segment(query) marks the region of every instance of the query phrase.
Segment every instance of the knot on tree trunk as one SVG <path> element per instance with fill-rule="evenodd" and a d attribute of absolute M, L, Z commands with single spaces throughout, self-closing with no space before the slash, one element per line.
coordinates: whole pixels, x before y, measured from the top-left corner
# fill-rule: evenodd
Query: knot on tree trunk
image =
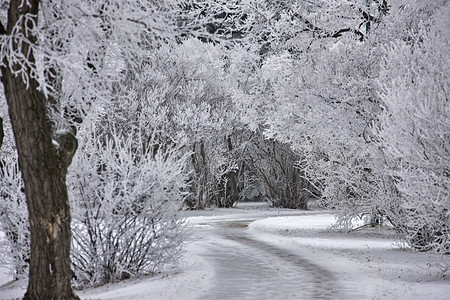
<path fill-rule="evenodd" d="M 65 167 L 68 167 L 71 163 L 78 146 L 78 142 L 74 135 L 70 132 L 67 132 L 63 134 L 59 134 L 54 138 L 54 142 L 57 150 L 56 153 L 59 159 L 64 163 Z"/>

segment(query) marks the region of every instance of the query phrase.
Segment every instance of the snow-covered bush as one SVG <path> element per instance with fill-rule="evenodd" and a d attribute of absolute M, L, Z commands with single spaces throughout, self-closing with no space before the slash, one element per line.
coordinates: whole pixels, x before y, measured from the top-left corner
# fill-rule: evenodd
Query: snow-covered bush
<path fill-rule="evenodd" d="M 28 215 L 25 196 L 23 189 L 23 183 L 17 161 L 10 158 L 0 160 L 0 228 L 4 235 L 0 237 L 0 264 L 9 268 L 14 279 L 24 278 L 27 274 L 29 257 L 30 253 Z"/>
<path fill-rule="evenodd" d="M 377 136 L 386 158 L 386 172 L 392 179 L 395 184 L 395 204 L 389 212 L 389 216 L 408 244 L 414 249 L 421 251 L 431 250 L 450 254 L 450 103 L 448 97 L 450 93 L 450 23 L 448 17 L 450 13 L 450 4 L 446 1 L 438 1 L 431 3 L 420 1 L 408 5 L 399 10 L 397 18 L 391 22 L 404 30 L 392 36 L 390 43 L 385 45 L 379 81 L 379 91 L 383 107 Z"/>
<path fill-rule="evenodd" d="M 11 276 L 15 279 L 23 278 L 27 275 L 29 255 L 30 255 L 28 213 L 21 173 L 19 169 L 11 125 L 7 116 L 7 107 L 4 99 L 0 96 L 0 116 L 3 120 L 0 135 L 4 135 L 2 140 L 0 140 L 0 236 L 0 265 L 10 269 Z M 0 87 L 0 94 L 1 96 L 2 90 Z"/>
<path fill-rule="evenodd" d="M 93 129 L 84 139 L 83 146 L 75 157 L 68 181 L 71 188 L 73 213 L 73 237 L 72 258 L 77 284 L 82 285 L 97 285 L 138 275 L 157 272 L 165 264 L 175 262 L 180 251 L 183 238 L 183 220 L 177 215 L 185 196 L 187 177 L 185 171 L 186 155 L 181 155 L 178 146 L 156 150 L 155 140 L 145 141 L 140 138 L 140 131 L 128 132 L 113 132 L 109 135 L 97 136 Z"/>

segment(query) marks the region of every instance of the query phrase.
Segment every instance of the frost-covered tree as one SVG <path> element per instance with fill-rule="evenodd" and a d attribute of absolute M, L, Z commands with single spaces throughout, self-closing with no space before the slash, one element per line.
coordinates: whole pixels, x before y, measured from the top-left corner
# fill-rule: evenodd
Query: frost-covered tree
<path fill-rule="evenodd" d="M 414 249 L 421 251 L 432 250 L 443 253 L 450 253 L 450 105 L 448 97 L 450 90 L 450 25 L 449 21 L 450 5 L 447 1 L 438 1 L 431 3 L 424 1 L 415 1 L 398 8 L 395 17 L 390 20 L 391 26 L 398 29 L 392 33 L 389 27 L 382 31 L 390 41 L 378 50 L 383 52 L 379 81 L 379 92 L 383 109 L 380 119 L 377 137 L 386 159 L 386 174 L 390 176 L 394 186 L 391 194 L 393 203 L 387 213 L 406 242 Z"/>
<path fill-rule="evenodd" d="M 192 194 L 187 200 L 189 206 L 199 208 L 210 205 L 227 206 L 223 200 L 224 190 L 228 196 L 231 189 L 226 189 L 225 180 L 229 183 L 236 166 L 234 153 L 237 147 L 233 145 L 232 134 L 240 125 L 237 117 L 238 113 L 231 100 L 230 93 L 227 88 L 226 59 L 223 47 L 209 43 L 202 42 L 197 39 L 188 39 L 177 45 L 163 46 L 149 56 L 148 65 L 140 72 L 131 76 L 129 89 L 136 99 L 134 103 L 139 103 L 139 111 L 143 120 L 152 128 L 156 128 L 159 133 L 161 147 L 169 146 L 181 139 L 186 143 L 183 151 L 192 155 L 187 167 L 191 170 L 190 181 Z M 123 106 L 128 113 L 131 111 L 128 104 Z M 123 120 L 136 119 L 132 116 Z"/>
<path fill-rule="evenodd" d="M 309 180 L 316 191 L 321 191 L 322 197 L 331 207 L 338 205 L 348 213 L 355 215 L 376 210 L 370 202 L 374 182 L 371 153 L 376 151 L 376 147 L 369 145 L 370 135 L 370 125 L 378 108 L 377 97 L 372 86 L 378 56 L 371 51 L 369 29 L 379 23 L 388 10 L 386 1 L 371 1 L 366 3 L 359 1 L 322 1 L 315 3 L 304 1 L 246 1 L 245 9 L 247 16 L 244 21 L 245 33 L 236 52 L 231 68 L 233 98 L 243 111 L 243 121 L 253 129 L 260 128 L 266 137 L 290 145 L 300 159 L 298 165 L 305 180 Z"/>
<path fill-rule="evenodd" d="M 240 56 L 233 67 L 235 86 L 233 90 L 236 101 L 245 111 L 242 118 L 253 129 L 261 129 L 266 138 L 270 138 L 291 146 L 297 154 L 297 162 L 293 161 L 305 181 L 310 181 L 312 190 L 321 192 L 324 198 L 340 200 L 342 196 L 357 197 L 356 193 L 365 193 L 366 197 L 370 190 L 360 189 L 366 166 L 357 164 L 357 159 L 363 160 L 365 153 L 360 153 L 361 147 L 367 148 L 363 135 L 364 130 L 368 123 L 367 117 L 358 115 L 357 108 L 362 106 L 356 101 L 357 97 L 347 97 L 347 92 L 337 81 L 335 86 L 329 83 L 321 72 L 327 61 L 328 65 L 333 56 L 317 53 L 316 64 L 322 64 L 317 70 L 307 59 L 300 60 L 287 53 L 282 55 L 273 55 L 264 59 L 260 67 L 258 55 Z M 334 87 L 333 96 L 342 98 L 329 98 Z M 247 70 L 238 66 L 252 66 Z M 313 53 L 307 55 L 313 58 Z"/>
<path fill-rule="evenodd" d="M 72 273 L 69 260 L 71 235 L 70 228 L 71 217 L 65 180 L 67 171 L 77 147 L 75 123 L 81 121 L 100 102 L 116 98 L 114 86 L 122 80 L 125 66 L 130 70 L 140 65 L 149 50 L 165 40 L 173 38 L 171 28 L 175 22 L 171 16 L 172 0 L 161 3 L 128 0 L 118 1 L 29 1 L 11 0 L 1 4 L 8 9 L 6 16 L 2 14 L 0 29 L 0 64 L 4 89 L 17 148 L 19 165 L 23 179 L 30 223 L 31 245 L 29 284 L 25 299 L 35 299 L 77 298 L 72 291 L 70 284 Z"/>
<path fill-rule="evenodd" d="M 217 0 L 200 0 L 184 7 L 186 12 L 183 24 L 196 30 L 199 36 L 204 39 L 220 43 L 238 43 L 255 50 L 262 55 L 282 52 L 287 50 L 292 54 L 300 54 L 316 47 L 326 39 L 336 39 L 346 36 L 352 36 L 362 41 L 373 26 L 389 11 L 389 1 L 383 0 L 369 0 L 365 1 L 349 0 L 342 1 L 334 0 L 307 1 L 301 0 L 278 0 L 274 1 L 244 0 L 225 1 Z"/>
<path fill-rule="evenodd" d="M 29 286 L 25 298 L 27 299 L 63 297 L 69 299 L 77 298 L 71 289 L 70 246 L 70 210 L 65 182 L 67 170 L 77 146 L 76 140 L 70 131 L 62 131 L 54 138 L 48 116 L 47 104 L 52 101 L 42 90 L 37 67 L 36 50 L 39 38 L 37 32 L 39 7 L 39 1 L 10 1 L 6 28 L 0 24 L 1 45 L 0 62 L 4 89 L 9 108 L 9 112 L 18 151 L 20 168 L 22 172 L 30 222 L 31 246 Z"/>
<path fill-rule="evenodd" d="M 235 57 L 231 66 L 233 98 L 244 111 L 243 119 L 252 129 L 261 128 L 265 136 L 289 144 L 300 156 L 299 166 L 305 176 L 321 193 L 323 203 L 339 212 L 342 226 L 353 218 L 365 215 L 382 215 L 388 218 L 414 249 L 448 252 L 448 150 L 448 100 L 448 26 L 447 22 L 448 5 L 446 1 L 429 2 L 421 1 L 391 3 L 387 1 L 343 2 L 334 6 L 337 10 L 330 10 L 332 1 L 324 1 L 319 3 L 306 3 L 293 8 L 286 7 L 277 11 L 281 2 L 253 5 L 260 14 L 260 30 L 255 40 L 268 41 L 264 51 L 255 47 L 251 53 L 246 47 L 235 48 L 243 54 Z M 281 31 L 272 30 L 269 40 L 264 34 L 265 29 L 275 25 Z M 294 39 L 300 36 L 309 38 L 306 44 Z M 315 22 L 304 23 L 309 18 Z"/>

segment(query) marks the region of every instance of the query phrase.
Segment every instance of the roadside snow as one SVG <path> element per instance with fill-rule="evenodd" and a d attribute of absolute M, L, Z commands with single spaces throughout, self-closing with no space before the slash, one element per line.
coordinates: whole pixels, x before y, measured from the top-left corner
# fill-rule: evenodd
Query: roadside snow
<path fill-rule="evenodd" d="M 450 277 L 443 279 L 441 270 L 435 264 L 442 259 L 449 260 L 449 256 L 443 256 L 433 253 L 415 253 L 405 248 L 393 239 L 394 234 L 391 229 L 375 227 L 352 232 L 340 232 L 332 227 L 335 221 L 335 217 L 329 213 L 315 216 L 291 216 L 267 218 L 253 222 L 249 225 L 249 229 L 255 238 L 263 242 L 279 247 L 306 258 L 338 274 L 343 285 L 356 287 L 366 296 L 362 299 L 412 299 L 441 300 L 450 299 Z"/>
<path fill-rule="evenodd" d="M 5 267 L 0 266 L 0 286 L 1 286 L 6 283 L 10 281 L 11 279 L 12 278 L 8 275 L 8 271 L 10 271 Z"/>
<path fill-rule="evenodd" d="M 331 227 L 336 221 L 336 219 L 334 215 L 327 213 L 328 214 L 316 215 L 298 216 L 294 216 L 272 217 L 261 220 L 256 221 L 250 224 L 250 228 L 262 231 L 273 233 L 281 233 L 285 231 L 289 231 L 310 230 L 308 229 L 317 230 L 325 230 Z"/>
<path fill-rule="evenodd" d="M 249 229 L 254 232 L 275 234 L 285 236 L 290 236 L 290 241 L 300 245 L 320 248 L 339 249 L 388 249 L 399 248 L 399 245 L 390 240 L 367 238 L 349 238 L 347 235 L 347 239 L 339 238 L 340 234 L 334 238 L 326 237 L 326 233 L 330 234 L 332 227 L 336 221 L 335 215 L 330 214 L 323 214 L 319 215 L 293 216 L 273 217 L 253 222 L 249 225 Z M 325 234 L 319 235 L 315 234 L 314 231 L 321 231 Z M 354 223 L 355 227 L 362 224 Z M 316 237 L 309 237 L 306 235 L 312 235 Z M 300 238 L 295 236 L 300 234 Z"/>

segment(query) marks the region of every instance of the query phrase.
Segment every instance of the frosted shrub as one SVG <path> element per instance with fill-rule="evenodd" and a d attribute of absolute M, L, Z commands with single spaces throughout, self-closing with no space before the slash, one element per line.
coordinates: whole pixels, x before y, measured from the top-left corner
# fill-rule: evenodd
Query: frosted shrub
<path fill-rule="evenodd" d="M 23 183 L 17 162 L 8 158 L 8 160 L 3 160 L 0 164 L 0 221 L 1 231 L 5 234 L 5 238 L 0 237 L 0 264 L 11 268 L 11 272 L 14 279 L 24 278 L 27 275 L 29 254 L 30 255 L 28 214 L 25 197 L 23 190 Z"/>
<path fill-rule="evenodd" d="M 153 141 L 147 144 L 142 141 L 137 131 L 125 137 L 115 133 L 100 139 L 93 134 L 86 138 L 85 145 L 75 158 L 69 181 L 72 187 L 72 204 L 74 208 L 72 261 L 77 283 L 82 286 L 96 285 L 144 274 L 157 272 L 165 264 L 175 262 L 181 249 L 183 228 L 183 220 L 176 215 L 184 198 L 187 178 L 183 168 L 186 157 L 179 157 L 179 149 L 175 146 L 165 150 L 157 150 Z"/>
<path fill-rule="evenodd" d="M 14 279 L 18 279 L 26 277 L 28 270 L 28 262 L 30 254 L 28 212 L 21 173 L 19 169 L 11 125 L 8 118 L 5 118 L 0 127 L 3 131 L 4 137 L 2 141 L 0 138 L 0 265 L 10 269 L 10 274 Z M 5 115 L 7 110 L 5 100 L 1 95 L 0 98 L 0 116 Z M 3 90 L 0 87 L 0 96 Z"/>

